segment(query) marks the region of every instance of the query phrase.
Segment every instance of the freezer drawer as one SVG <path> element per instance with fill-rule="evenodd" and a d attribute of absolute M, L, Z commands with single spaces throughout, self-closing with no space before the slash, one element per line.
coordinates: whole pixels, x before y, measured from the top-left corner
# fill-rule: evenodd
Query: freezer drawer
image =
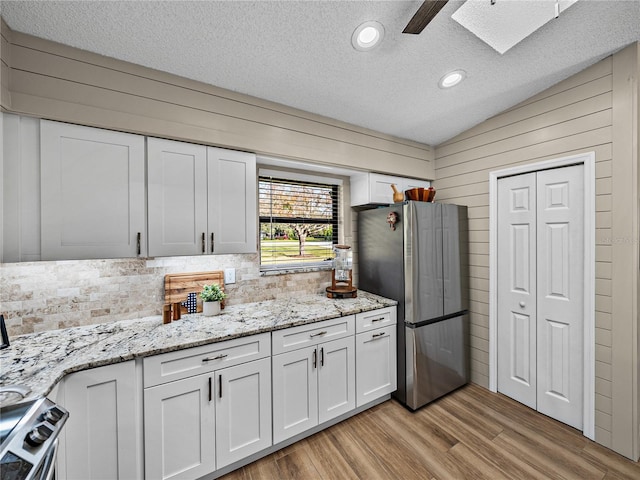
<path fill-rule="evenodd" d="M 405 324 L 406 348 L 406 404 L 412 409 L 416 409 L 454 390 L 468 382 L 469 371 L 468 362 L 467 325 L 468 319 L 467 315 L 450 318 L 415 328 Z"/>

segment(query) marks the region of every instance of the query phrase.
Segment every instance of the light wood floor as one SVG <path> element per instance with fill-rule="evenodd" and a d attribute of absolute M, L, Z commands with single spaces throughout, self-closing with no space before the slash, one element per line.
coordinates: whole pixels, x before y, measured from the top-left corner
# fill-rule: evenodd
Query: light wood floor
<path fill-rule="evenodd" d="M 223 477 L 224 480 L 351 479 L 440 479 L 575 479 L 640 480 L 640 463 L 633 462 L 583 437 L 579 431 L 546 417 L 504 396 L 471 384 L 413 413 L 392 400 L 384 403 Z"/>

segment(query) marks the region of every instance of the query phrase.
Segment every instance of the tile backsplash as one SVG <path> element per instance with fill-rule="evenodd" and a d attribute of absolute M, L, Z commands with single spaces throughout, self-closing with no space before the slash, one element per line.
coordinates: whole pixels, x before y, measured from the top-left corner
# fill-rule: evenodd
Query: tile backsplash
<path fill-rule="evenodd" d="M 225 287 L 229 297 L 226 304 L 231 305 L 293 296 L 300 294 L 316 293 L 321 294 L 330 283 L 331 274 L 327 271 L 272 275 L 260 275 L 258 254 L 239 254 L 196 257 L 167 257 L 151 259 L 122 259 L 10 263 L 0 264 L 0 312 L 5 315 L 9 336 L 62 328 L 145 317 L 160 314 L 164 298 L 164 274 L 220 270 L 231 267 L 236 269 L 236 283 Z"/>

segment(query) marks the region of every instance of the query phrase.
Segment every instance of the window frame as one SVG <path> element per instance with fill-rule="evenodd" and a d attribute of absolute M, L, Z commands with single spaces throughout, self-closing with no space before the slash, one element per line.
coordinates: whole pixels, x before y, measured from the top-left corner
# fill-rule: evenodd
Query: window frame
<path fill-rule="evenodd" d="M 258 167 L 257 185 L 258 191 L 257 200 L 259 205 L 260 190 L 260 178 L 269 177 L 282 181 L 294 183 L 312 183 L 331 186 L 336 189 L 333 196 L 336 200 L 333 207 L 333 218 L 335 227 L 332 238 L 332 245 L 340 244 L 344 235 L 342 231 L 342 219 L 344 215 L 343 208 L 343 180 L 332 176 L 313 175 L 285 170 L 277 170 Z M 262 264 L 262 258 L 261 219 L 259 206 L 258 207 L 258 216 L 259 251 L 259 269 L 261 274 L 291 273 L 328 270 L 332 269 L 332 260 L 327 260 L 316 262 L 293 262 L 284 264 Z M 287 221 L 280 223 L 298 223 L 293 219 L 282 219 Z"/>

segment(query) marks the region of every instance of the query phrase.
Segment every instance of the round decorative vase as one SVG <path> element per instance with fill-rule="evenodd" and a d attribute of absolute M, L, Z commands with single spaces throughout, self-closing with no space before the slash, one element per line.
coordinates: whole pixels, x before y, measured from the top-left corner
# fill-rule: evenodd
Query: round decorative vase
<path fill-rule="evenodd" d="M 203 315 L 206 316 L 215 316 L 220 314 L 220 302 L 218 301 L 215 301 L 211 302 L 203 302 Z"/>

